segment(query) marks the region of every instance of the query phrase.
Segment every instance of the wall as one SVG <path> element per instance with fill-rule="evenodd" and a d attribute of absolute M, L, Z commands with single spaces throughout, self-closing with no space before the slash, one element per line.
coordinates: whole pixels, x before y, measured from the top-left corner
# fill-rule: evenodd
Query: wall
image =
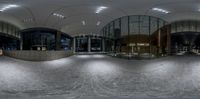
<path fill-rule="evenodd" d="M 18 59 L 20 59 L 30 61 L 47 61 L 54 60 L 62 58 L 71 56 L 72 54 L 73 56 L 73 52 L 71 51 L 3 51 L 3 54 L 6 56 L 12 57 Z"/>

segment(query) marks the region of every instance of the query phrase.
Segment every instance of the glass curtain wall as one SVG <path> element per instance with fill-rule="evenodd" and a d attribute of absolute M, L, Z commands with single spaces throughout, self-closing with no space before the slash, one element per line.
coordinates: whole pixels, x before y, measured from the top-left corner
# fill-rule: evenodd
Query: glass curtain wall
<path fill-rule="evenodd" d="M 61 34 L 61 39 L 60 40 L 61 46 L 61 50 L 72 50 L 72 38 L 65 34 Z"/>
<path fill-rule="evenodd" d="M 94 37 L 96 36 L 92 37 L 91 38 L 91 52 L 101 52 L 102 50 L 102 38 L 98 37 Z"/>
<path fill-rule="evenodd" d="M 168 50 L 168 37 L 169 31 L 166 25 L 168 23 L 167 22 L 159 18 L 154 17 L 150 16 L 142 15 L 134 15 L 132 16 L 128 16 L 122 17 L 111 22 L 102 29 L 103 32 L 103 36 L 107 38 L 117 40 L 114 45 L 115 45 L 114 50 L 119 53 L 124 53 L 133 55 L 138 56 L 149 56 L 166 54 L 166 53 Z M 114 32 L 107 32 L 112 30 L 109 29 L 113 29 L 111 24 L 114 24 L 114 30 Z M 119 36 L 114 36 L 106 35 L 110 33 L 114 35 L 118 35 Z M 119 30 L 117 31 L 115 31 L 115 30 Z"/>
<path fill-rule="evenodd" d="M 6 22 L 0 21 L 0 49 L 7 50 L 19 50 L 20 48 L 20 37 L 21 39 L 19 31 L 20 29 L 16 26 Z"/>
<path fill-rule="evenodd" d="M 181 21 L 178 21 L 171 24 L 171 49 L 172 53 L 177 54 L 184 54 L 189 52 L 190 53 L 200 53 L 199 45 L 200 31 L 200 21 L 196 20 L 185 20 Z"/>
<path fill-rule="evenodd" d="M 88 42 L 89 44 L 88 40 L 88 36 L 81 36 L 79 37 L 75 37 L 76 41 L 76 45 L 75 43 L 76 47 L 76 52 L 88 52 Z"/>
<path fill-rule="evenodd" d="M 71 37 L 65 33 L 61 32 L 60 31 L 48 28 L 29 28 L 31 29 L 26 29 L 21 31 L 22 38 L 23 50 L 36 50 L 40 51 L 53 50 L 71 50 L 72 44 L 72 37 Z"/>
<path fill-rule="evenodd" d="M 106 42 L 104 38 L 101 37 L 103 36 L 88 35 L 84 35 L 86 36 L 76 36 L 75 39 L 76 52 L 101 52 L 106 49 L 103 49 L 103 44 L 110 44 Z"/>
<path fill-rule="evenodd" d="M 56 46 L 55 42 L 56 40 L 55 35 L 54 33 L 46 32 L 37 31 L 33 31 L 31 32 L 23 33 L 23 50 L 36 50 L 40 51 L 51 50 L 56 50 L 55 47 Z"/>

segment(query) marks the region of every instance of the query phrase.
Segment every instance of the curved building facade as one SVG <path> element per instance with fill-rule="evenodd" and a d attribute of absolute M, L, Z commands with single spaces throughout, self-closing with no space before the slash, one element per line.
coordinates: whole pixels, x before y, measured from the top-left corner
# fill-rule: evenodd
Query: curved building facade
<path fill-rule="evenodd" d="M 15 50 L 20 49 L 20 37 L 21 39 L 20 34 L 19 32 L 20 28 L 12 24 L 5 22 L 1 21 L 0 24 L 0 49 L 5 50 Z"/>
<path fill-rule="evenodd" d="M 114 20 L 108 24 L 101 30 L 101 34 L 105 37 L 107 38 L 114 39 L 115 52 L 119 53 L 123 53 L 135 56 L 150 55 L 156 55 L 167 54 L 165 53 L 169 52 L 169 33 L 170 31 L 168 25 L 167 27 L 167 22 L 159 18 L 154 17 L 150 16 L 142 15 L 134 15 L 132 16 L 127 16 L 119 18 L 115 20 Z M 106 46 L 104 47 L 108 47 L 110 46 Z"/>
<path fill-rule="evenodd" d="M 187 52 L 189 52 L 200 53 L 200 41 L 199 43 L 200 39 L 200 21 L 196 20 L 182 20 L 184 21 L 179 21 L 171 23 L 171 49 L 172 53 L 179 54 L 183 54 Z"/>

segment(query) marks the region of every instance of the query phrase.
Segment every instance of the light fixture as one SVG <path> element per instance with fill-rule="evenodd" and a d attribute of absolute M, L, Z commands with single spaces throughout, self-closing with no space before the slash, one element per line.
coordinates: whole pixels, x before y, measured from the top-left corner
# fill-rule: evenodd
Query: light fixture
<path fill-rule="evenodd" d="M 86 23 L 83 19 L 82 24 L 83 25 L 84 25 L 85 27 Z"/>
<path fill-rule="evenodd" d="M 104 10 L 108 8 L 109 7 L 101 6 L 97 8 L 96 13 L 97 14 Z"/>
<path fill-rule="evenodd" d="M 160 12 L 167 14 L 171 12 L 168 11 L 160 8 L 152 8 L 152 10 Z"/>
<path fill-rule="evenodd" d="M 28 19 L 24 19 L 23 22 L 32 22 L 33 20 L 33 18 L 26 18 Z"/>
<path fill-rule="evenodd" d="M 18 5 L 10 4 L 11 5 L 7 5 L 1 8 L 0 11 L 1 12 L 2 12 L 11 8 L 13 8 L 20 7 Z"/>
<path fill-rule="evenodd" d="M 99 26 L 101 23 L 99 20 L 96 25 Z"/>
<path fill-rule="evenodd" d="M 65 17 L 65 16 L 57 13 L 53 13 L 54 16 L 64 19 Z"/>

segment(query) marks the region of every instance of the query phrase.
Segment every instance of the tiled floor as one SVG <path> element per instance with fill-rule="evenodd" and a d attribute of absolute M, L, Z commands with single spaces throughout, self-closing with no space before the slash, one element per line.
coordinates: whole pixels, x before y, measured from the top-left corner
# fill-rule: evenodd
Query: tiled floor
<path fill-rule="evenodd" d="M 81 55 L 77 56 L 73 56 L 68 58 L 57 60 L 45 62 L 33 62 L 23 61 L 6 57 L 0 57 L 0 99 L 137 99 L 142 98 L 148 99 L 163 98 L 167 99 L 182 98 L 196 98 L 200 97 L 200 57 L 196 56 L 176 56 L 150 60 L 129 60 L 113 58 L 107 56 L 99 55 Z"/>

